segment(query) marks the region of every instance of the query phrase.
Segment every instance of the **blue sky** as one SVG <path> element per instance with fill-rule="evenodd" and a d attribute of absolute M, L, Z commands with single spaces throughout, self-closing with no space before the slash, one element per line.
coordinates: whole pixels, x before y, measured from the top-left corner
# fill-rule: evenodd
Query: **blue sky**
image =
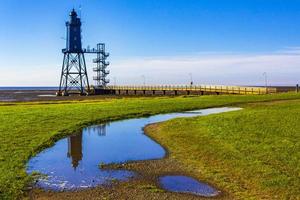
<path fill-rule="evenodd" d="M 277 85 L 292 85 L 297 83 L 300 71 L 300 0 L 142 0 L 25 0 L 0 0 L 0 41 L 1 47 L 0 62 L 0 86 L 55 86 L 58 82 L 62 60 L 61 50 L 66 42 L 60 38 L 65 36 L 65 22 L 71 9 L 82 7 L 83 33 L 83 44 L 92 46 L 99 42 L 105 42 L 111 55 L 110 60 L 111 79 L 115 78 L 119 84 L 141 84 L 143 74 L 148 84 L 186 84 L 189 80 L 189 73 L 193 74 L 194 82 L 198 84 L 220 84 L 233 85 L 242 84 L 260 85 L 264 83 L 262 73 L 267 71 L 270 84 Z M 87 57 L 90 78 L 93 74 L 89 56 Z"/>

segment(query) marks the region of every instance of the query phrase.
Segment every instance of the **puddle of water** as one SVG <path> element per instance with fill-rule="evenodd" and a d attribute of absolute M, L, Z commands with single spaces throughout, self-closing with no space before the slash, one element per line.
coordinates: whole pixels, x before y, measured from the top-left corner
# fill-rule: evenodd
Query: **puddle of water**
<path fill-rule="evenodd" d="M 218 195 L 219 193 L 217 190 L 210 186 L 204 183 L 198 181 L 192 178 L 184 176 L 165 176 L 159 178 L 160 183 L 162 188 L 166 190 L 174 192 L 187 193 L 193 194 L 206 197 L 210 197 Z"/>
<path fill-rule="evenodd" d="M 47 175 L 47 179 L 38 179 L 37 186 L 47 190 L 69 190 L 81 188 L 92 187 L 99 185 L 108 183 L 114 180 L 126 180 L 135 175 L 134 172 L 123 170 L 105 170 L 99 168 L 99 164 L 123 163 L 131 161 L 154 159 L 159 159 L 165 157 L 165 149 L 144 134 L 143 127 L 149 124 L 164 121 L 178 117 L 187 117 L 200 116 L 217 113 L 239 110 L 241 108 L 229 108 L 225 107 L 221 108 L 204 109 L 190 112 L 166 114 L 156 115 L 151 117 L 123 120 L 84 128 L 81 134 L 68 137 L 58 141 L 54 146 L 43 151 L 35 157 L 29 160 L 27 167 L 27 173 L 38 172 Z"/>

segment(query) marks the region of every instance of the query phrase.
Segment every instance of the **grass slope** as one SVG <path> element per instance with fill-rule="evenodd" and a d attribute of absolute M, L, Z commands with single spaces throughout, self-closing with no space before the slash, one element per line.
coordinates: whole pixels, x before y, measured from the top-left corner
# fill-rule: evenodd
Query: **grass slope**
<path fill-rule="evenodd" d="M 65 135 L 70 134 L 89 124 L 105 121 L 159 113 L 178 111 L 217 106 L 228 105 L 235 103 L 240 103 L 260 101 L 267 101 L 277 99 L 298 99 L 300 96 L 296 94 L 281 94 L 279 95 L 251 96 L 214 96 L 192 97 L 185 98 L 183 97 L 170 98 L 166 97 L 158 98 L 149 98 L 111 99 L 100 101 L 75 101 L 71 102 L 15 103 L 1 103 L 0 108 L 0 199 L 14 199 L 18 198 L 23 194 L 23 190 L 29 179 L 25 171 L 25 166 L 28 159 L 46 147 L 50 146 L 57 140 Z"/>
<path fill-rule="evenodd" d="M 170 155 L 181 161 L 190 170 L 199 178 L 215 184 L 220 188 L 231 194 L 237 199 L 300 199 L 300 100 L 295 101 L 267 103 L 262 103 L 254 105 L 247 105 L 244 110 L 234 112 L 189 119 L 185 118 L 172 120 L 164 123 L 147 127 L 147 132 L 162 144 L 168 148 Z"/>

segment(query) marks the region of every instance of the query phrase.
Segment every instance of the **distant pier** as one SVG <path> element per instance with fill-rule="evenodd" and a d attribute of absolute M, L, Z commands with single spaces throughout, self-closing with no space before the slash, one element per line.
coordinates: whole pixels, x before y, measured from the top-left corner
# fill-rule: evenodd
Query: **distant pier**
<path fill-rule="evenodd" d="M 127 95 L 202 95 L 217 94 L 215 95 L 224 94 L 236 94 L 245 95 L 250 94 L 257 95 L 274 93 L 278 92 L 276 88 L 260 87 L 253 87 L 231 86 L 223 86 L 211 85 L 179 86 L 169 86 L 166 85 L 162 86 L 108 86 L 104 88 L 95 88 L 94 93 L 99 95 L 104 94 Z"/>

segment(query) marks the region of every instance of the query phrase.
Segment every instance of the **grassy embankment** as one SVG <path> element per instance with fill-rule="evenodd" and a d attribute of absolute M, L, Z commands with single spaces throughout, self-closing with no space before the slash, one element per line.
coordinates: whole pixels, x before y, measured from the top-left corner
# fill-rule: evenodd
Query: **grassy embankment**
<path fill-rule="evenodd" d="M 185 165 L 187 169 L 193 172 L 197 178 L 207 181 L 217 186 L 232 195 L 237 199 L 300 199 L 300 100 L 283 102 L 261 103 L 254 105 L 246 105 L 244 110 L 234 112 L 195 118 L 191 119 L 176 119 L 163 123 L 147 127 L 146 131 L 169 150 L 171 157 L 174 157 Z"/>
<path fill-rule="evenodd" d="M 26 103 L 4 104 L 0 104 L 0 117 L 1 121 L 0 126 L 0 199 L 14 199 L 20 197 L 26 184 L 29 179 L 25 171 L 26 161 L 42 149 L 51 145 L 58 139 L 65 135 L 70 134 L 89 124 L 110 120 L 153 114 L 218 106 L 228 105 L 238 103 L 286 99 L 299 99 L 300 96 L 296 94 L 282 94 L 278 95 L 254 96 L 213 96 L 193 97 L 185 98 L 181 97 L 171 98 L 166 97 L 162 98 L 142 98 L 120 99 L 110 99 L 101 101 L 61 102 Z M 240 155 L 238 151 L 236 156 Z M 193 140 L 188 141 L 193 143 Z"/>

